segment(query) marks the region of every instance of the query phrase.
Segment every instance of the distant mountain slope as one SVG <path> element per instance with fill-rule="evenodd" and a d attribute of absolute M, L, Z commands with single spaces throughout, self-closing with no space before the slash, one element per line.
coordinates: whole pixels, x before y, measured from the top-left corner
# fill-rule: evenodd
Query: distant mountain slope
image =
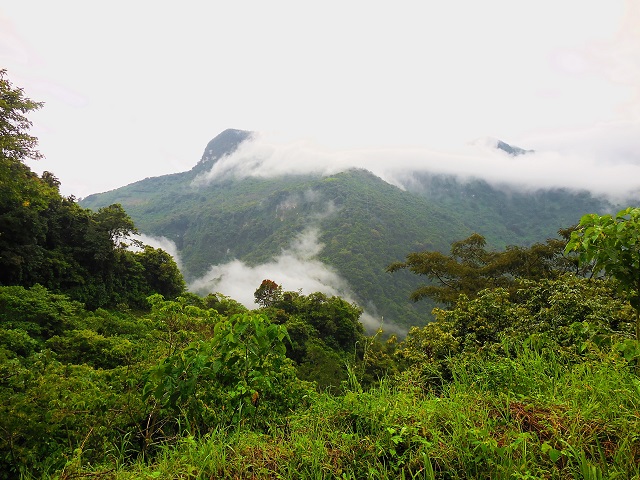
<path fill-rule="evenodd" d="M 505 185 L 502 189 L 490 186 L 486 181 L 477 179 L 464 182 L 457 180 L 454 176 L 440 175 L 416 174 L 409 190 L 456 216 L 463 224 L 486 237 L 490 245 L 499 248 L 509 245 L 528 245 L 554 236 L 558 229 L 576 224 L 584 213 L 613 211 L 618 208 L 604 199 L 595 197 L 585 191 L 577 192 L 566 189 L 553 189 L 522 192 Z"/>
<path fill-rule="evenodd" d="M 408 300 L 409 293 L 422 280 L 407 273 L 386 274 L 385 267 L 391 262 L 403 259 L 407 253 L 425 249 L 448 251 L 450 243 L 478 231 L 497 249 L 509 244 L 525 245 L 554 236 L 558 229 L 575 224 L 582 214 L 613 207 L 585 193 L 577 194 L 565 190 L 538 191 L 530 193 L 496 189 L 480 179 L 462 183 L 451 176 L 416 174 L 407 191 L 390 185 L 366 170 L 350 170 L 330 176 L 310 175 L 235 179 L 229 176 L 198 187 L 192 182 L 196 177 L 209 170 L 215 162 L 232 151 L 252 134 L 239 130 L 226 130 L 208 144 L 200 162 L 187 172 L 146 179 L 109 192 L 93 195 L 82 200 L 81 205 L 94 209 L 114 203 L 121 203 L 143 233 L 170 238 L 175 242 L 180 252 L 187 280 L 191 281 L 206 273 L 210 266 L 239 259 L 250 265 L 265 263 L 288 247 L 294 238 L 306 229 L 315 228 L 323 247 L 317 258 L 335 269 L 350 285 L 355 300 L 377 315 L 404 326 L 423 323 L 428 319 L 431 306 L 427 303 L 414 304 Z M 522 154 L 525 150 L 509 146 L 515 154 Z"/>

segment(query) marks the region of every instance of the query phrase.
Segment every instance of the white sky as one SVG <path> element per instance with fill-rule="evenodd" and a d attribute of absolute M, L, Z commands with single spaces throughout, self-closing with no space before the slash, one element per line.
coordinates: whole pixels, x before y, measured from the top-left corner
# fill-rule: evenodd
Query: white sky
<path fill-rule="evenodd" d="M 572 0 L 332 1 L 208 1 L 160 2 L 142 1 L 0 0 L 0 68 L 7 68 L 9 79 L 32 99 L 46 102 L 45 108 L 31 116 L 45 159 L 31 166 L 37 171 L 50 170 L 62 180 L 62 192 L 80 197 L 128 184 L 141 178 L 190 169 L 199 159 L 208 141 L 227 127 L 265 132 L 283 141 L 304 140 L 334 151 L 372 149 L 382 151 L 456 148 L 480 137 L 491 136 L 525 148 L 570 149 L 570 145 L 597 138 L 597 154 L 588 165 L 611 161 L 628 178 L 640 173 L 639 145 L 640 121 L 640 2 L 633 0 Z"/>

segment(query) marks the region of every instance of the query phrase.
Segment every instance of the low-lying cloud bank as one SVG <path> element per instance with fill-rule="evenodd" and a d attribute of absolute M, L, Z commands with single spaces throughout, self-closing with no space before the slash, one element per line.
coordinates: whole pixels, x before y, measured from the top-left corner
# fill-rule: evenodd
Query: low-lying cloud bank
<path fill-rule="evenodd" d="M 365 168 L 387 182 L 405 189 L 413 172 L 454 175 L 463 181 L 473 178 L 481 178 L 494 185 L 506 185 L 527 190 L 562 188 L 587 191 L 616 200 L 640 196 L 640 122 L 605 123 L 588 129 L 529 137 L 518 147 L 535 150 L 525 155 L 512 156 L 494 147 L 498 140 L 486 139 L 472 142 L 454 151 L 440 151 L 418 148 L 400 148 L 345 150 L 340 151 L 324 149 L 305 140 L 286 144 L 273 142 L 264 134 L 255 134 L 233 153 L 218 160 L 209 171 L 196 179 L 195 184 L 204 184 L 226 177 L 273 177 L 285 175 L 308 174 L 330 175 L 352 168 Z"/>
<path fill-rule="evenodd" d="M 213 265 L 206 274 L 190 283 L 187 290 L 203 295 L 214 293 L 220 293 L 237 301 L 250 309 L 257 308 L 253 294 L 264 279 L 270 279 L 281 285 L 284 291 L 299 291 L 304 294 L 320 292 L 330 296 L 338 296 L 350 302 L 354 302 L 352 292 L 347 282 L 333 269 L 316 258 L 324 246 L 319 241 L 319 231 L 314 228 L 309 228 L 297 236 L 288 248 L 269 262 L 251 267 L 238 259 L 221 265 Z M 181 270 L 183 270 L 180 255 L 175 243 L 168 238 L 140 234 L 133 237 L 146 245 L 164 250 L 172 256 Z M 374 331 L 381 327 L 381 320 L 365 310 L 360 319 L 369 331 Z M 387 322 L 384 326 L 384 330 L 391 333 L 406 334 L 405 330 Z M 316 201 L 315 192 L 310 191 L 303 194 L 306 200 Z M 331 204 L 323 215 L 331 214 Z"/>
<path fill-rule="evenodd" d="M 241 303 L 249 308 L 256 308 L 253 294 L 264 279 L 272 279 L 286 291 L 300 291 L 304 294 L 319 292 L 332 296 L 339 296 L 348 301 L 353 302 L 353 295 L 346 281 L 334 270 L 316 258 L 324 246 L 318 240 L 319 233 L 314 227 L 306 230 L 296 237 L 290 246 L 269 262 L 251 267 L 238 259 L 225 264 L 212 266 L 206 274 L 189 284 L 189 290 L 203 295 L 219 292 Z M 380 325 L 380 320 L 365 312 L 360 319 L 368 329 L 377 329 Z"/>

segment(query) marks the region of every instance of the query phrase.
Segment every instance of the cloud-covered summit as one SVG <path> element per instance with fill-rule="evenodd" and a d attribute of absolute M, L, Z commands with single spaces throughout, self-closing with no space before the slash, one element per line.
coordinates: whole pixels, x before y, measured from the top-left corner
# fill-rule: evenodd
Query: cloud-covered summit
<path fill-rule="evenodd" d="M 195 185 L 206 184 L 224 178 L 269 177 L 309 174 L 330 175 L 353 168 L 367 169 L 388 183 L 406 189 L 415 173 L 454 175 L 462 182 L 472 179 L 482 179 L 495 186 L 530 190 L 563 188 L 579 191 L 585 191 L 617 201 L 640 197 L 640 124 L 636 122 L 605 123 L 591 128 L 528 138 L 522 143 L 527 149 L 492 138 L 481 139 L 447 151 L 422 148 L 403 148 L 328 150 L 308 141 L 299 141 L 287 143 L 276 142 L 263 134 L 243 132 L 244 138 L 231 153 L 217 157 L 215 163 L 207 163 L 208 169 L 202 169 L 195 181 Z"/>
<path fill-rule="evenodd" d="M 192 171 L 198 173 L 208 170 L 218 159 L 235 151 L 242 142 L 251 138 L 252 132 L 243 130 L 233 129 L 226 129 L 210 141 L 206 146 L 200 161 L 193 167 Z"/>

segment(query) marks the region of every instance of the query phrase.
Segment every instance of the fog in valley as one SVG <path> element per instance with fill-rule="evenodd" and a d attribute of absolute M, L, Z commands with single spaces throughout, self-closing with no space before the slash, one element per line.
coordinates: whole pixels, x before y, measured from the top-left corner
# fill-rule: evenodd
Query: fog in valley
<path fill-rule="evenodd" d="M 257 308 L 253 294 L 264 279 L 274 280 L 285 291 L 295 291 L 307 295 L 318 291 L 329 296 L 338 296 L 354 304 L 353 293 L 348 284 L 334 269 L 316 259 L 324 246 L 319 242 L 319 231 L 314 228 L 308 228 L 293 239 L 289 245 L 270 261 L 257 265 L 249 265 L 239 260 L 234 260 L 223 264 L 211 266 L 206 274 L 189 282 L 188 287 L 190 291 L 203 295 L 211 293 L 220 293 L 237 301 L 249 309 Z M 172 255 L 180 267 L 180 255 L 175 243 L 164 237 L 157 237 L 140 234 L 137 239 L 150 246 L 163 249 Z M 368 330 L 374 331 L 381 326 L 383 319 L 374 315 L 365 309 L 360 319 Z M 386 331 L 405 333 L 402 329 L 387 321 L 384 327 Z"/>

